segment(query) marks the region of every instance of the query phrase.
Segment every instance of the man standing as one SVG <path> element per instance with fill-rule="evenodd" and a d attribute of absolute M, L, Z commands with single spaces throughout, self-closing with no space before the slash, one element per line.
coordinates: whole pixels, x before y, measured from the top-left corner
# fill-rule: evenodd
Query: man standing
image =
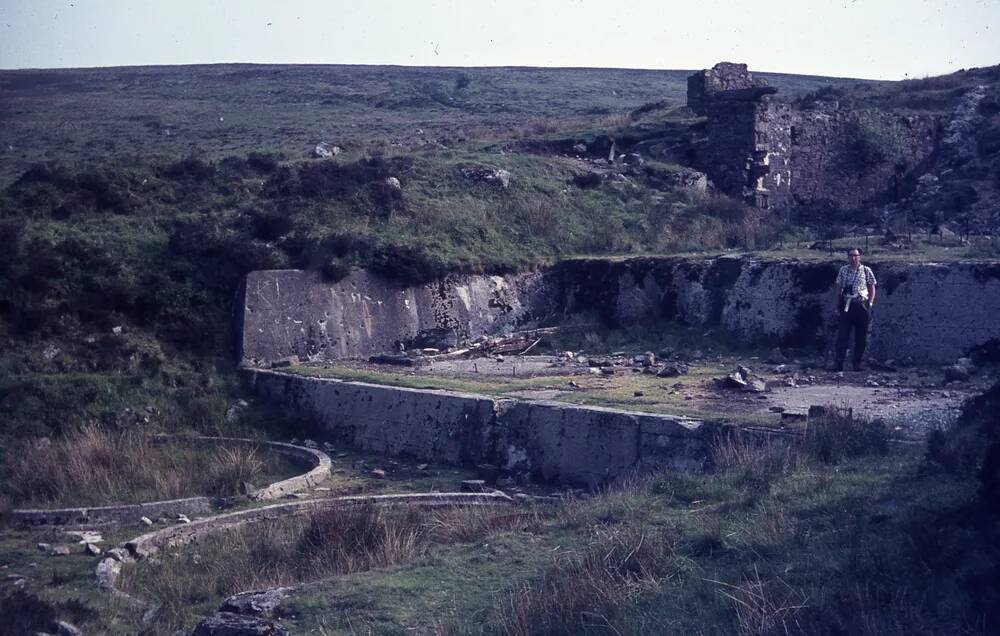
<path fill-rule="evenodd" d="M 852 247 L 848 252 L 849 264 L 840 268 L 835 285 L 834 293 L 836 300 L 838 323 L 838 331 L 835 349 L 835 371 L 842 371 L 849 339 L 850 331 L 854 329 L 853 367 L 855 371 L 864 369 L 863 360 L 871 314 L 876 294 L 876 280 L 874 274 L 870 268 L 861 264 L 861 250 Z"/>

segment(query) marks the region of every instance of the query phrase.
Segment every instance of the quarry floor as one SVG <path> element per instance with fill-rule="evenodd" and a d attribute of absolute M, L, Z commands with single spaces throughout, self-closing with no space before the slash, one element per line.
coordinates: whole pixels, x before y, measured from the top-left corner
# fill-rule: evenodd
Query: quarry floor
<path fill-rule="evenodd" d="M 660 377 L 646 370 L 633 354 L 598 356 L 569 358 L 564 355 L 534 355 L 444 359 L 431 357 L 412 367 L 356 361 L 292 366 L 290 371 L 304 375 L 418 388 L 436 389 L 528 400 L 556 401 L 645 412 L 673 414 L 750 426 L 786 429 L 803 427 L 809 407 L 830 405 L 851 408 L 856 416 L 884 420 L 894 438 L 918 441 L 935 429 L 947 426 L 957 418 L 963 401 L 985 389 L 994 373 L 983 369 L 965 381 L 946 381 L 942 367 L 920 366 L 835 373 L 810 360 L 767 361 L 760 356 L 715 355 L 688 360 L 688 372 L 674 377 Z M 751 371 L 751 377 L 764 381 L 765 391 L 757 392 L 728 386 L 724 378 L 741 365 Z"/>

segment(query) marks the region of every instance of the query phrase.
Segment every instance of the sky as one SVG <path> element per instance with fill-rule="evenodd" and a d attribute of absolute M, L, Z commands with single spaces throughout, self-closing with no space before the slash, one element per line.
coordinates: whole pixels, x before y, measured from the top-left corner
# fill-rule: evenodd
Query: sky
<path fill-rule="evenodd" d="M 0 69 L 222 63 L 367 64 L 442 66 L 530 66 L 701 69 L 720 61 L 747 62 L 752 70 L 887 80 L 926 76 L 1000 63 L 1000 0 L 782 0 L 727 2 L 719 0 L 598 0 L 325 0 L 70 0 L 0 0 Z"/>

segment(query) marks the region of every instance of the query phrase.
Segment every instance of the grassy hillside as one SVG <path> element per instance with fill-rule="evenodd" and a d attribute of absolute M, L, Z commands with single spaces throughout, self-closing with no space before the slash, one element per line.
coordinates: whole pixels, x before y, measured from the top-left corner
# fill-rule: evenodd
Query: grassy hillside
<path fill-rule="evenodd" d="M 336 281 L 354 267 L 366 267 L 407 282 L 427 281 L 448 272 L 506 272 L 572 256 L 764 248 L 834 233 L 831 228 L 804 228 L 723 197 L 693 194 L 682 185 L 689 172 L 682 164 L 698 122 L 682 105 L 687 72 L 598 69 L 476 69 L 227 65 L 217 66 L 0 72 L 0 429 L 0 512 L 15 494 L 10 481 L 20 458 L 81 430 L 224 432 L 284 436 L 300 424 L 254 404 L 234 423 L 223 416 L 239 395 L 233 357 L 232 301 L 242 275 L 257 268 L 309 267 Z M 609 499 L 618 510 L 605 515 L 606 498 L 541 531 L 545 551 L 620 526 L 669 540 L 645 565 L 652 578 L 625 568 L 608 588 L 636 591 L 557 612 L 543 593 L 523 617 L 505 616 L 504 598 L 522 599 L 551 587 L 556 607 L 575 571 L 531 557 L 520 582 L 496 598 L 463 599 L 498 631 L 544 624 L 552 633 L 576 633 L 597 615 L 629 632 L 665 622 L 666 606 L 686 633 L 701 625 L 705 599 L 714 614 L 704 631 L 766 633 L 794 624 L 816 634 L 847 606 L 842 631 L 990 631 L 982 605 L 996 600 L 973 589 L 984 579 L 968 548 L 986 544 L 977 528 L 969 544 L 951 513 L 979 515 L 969 461 L 937 491 L 926 489 L 930 469 L 912 455 L 886 465 L 881 457 L 830 465 L 770 456 L 768 449 L 746 449 L 748 459 L 707 480 L 667 477 Z M 924 215 L 988 205 L 993 180 L 1000 179 L 997 80 L 989 69 L 905 84 L 765 74 L 786 99 L 830 99 L 937 114 L 951 112 L 975 84 L 985 83 L 971 159 L 949 158 L 939 187 L 909 210 Z M 667 147 L 660 159 L 605 161 L 610 151 Z M 483 560 L 464 548 L 466 556 L 447 555 L 464 573 Z M 319 141 L 343 150 L 327 160 L 310 156 Z M 713 506 L 700 522 L 688 508 L 706 500 Z M 363 574 L 358 582 L 377 590 L 386 583 Z M 502 536 L 500 545 L 525 546 L 518 535 Z M 0 603 L 35 603 L 34 597 L 13 595 Z M 947 574 L 950 563 L 962 563 L 959 574 Z"/>
<path fill-rule="evenodd" d="M 449 68 L 341 66 L 215 65 L 206 66 L 0 71 L 0 186 L 10 183 L 33 163 L 51 160 L 74 166 L 115 160 L 157 162 L 195 154 L 209 161 L 261 151 L 281 154 L 291 160 L 306 158 L 320 140 L 339 146 L 349 153 L 452 147 L 473 140 L 500 138 L 582 122 L 588 125 L 603 117 L 620 115 L 649 102 L 685 103 L 687 71 L 654 71 L 617 69 Z M 791 98 L 837 80 L 822 77 L 762 74 Z"/>

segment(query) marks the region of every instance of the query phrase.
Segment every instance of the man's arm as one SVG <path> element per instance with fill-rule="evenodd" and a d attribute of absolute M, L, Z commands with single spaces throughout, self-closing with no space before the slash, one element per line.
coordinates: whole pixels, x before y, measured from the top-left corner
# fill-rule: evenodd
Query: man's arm
<path fill-rule="evenodd" d="M 867 286 L 869 303 L 869 306 L 874 306 L 876 295 L 876 285 L 870 282 Z"/>

